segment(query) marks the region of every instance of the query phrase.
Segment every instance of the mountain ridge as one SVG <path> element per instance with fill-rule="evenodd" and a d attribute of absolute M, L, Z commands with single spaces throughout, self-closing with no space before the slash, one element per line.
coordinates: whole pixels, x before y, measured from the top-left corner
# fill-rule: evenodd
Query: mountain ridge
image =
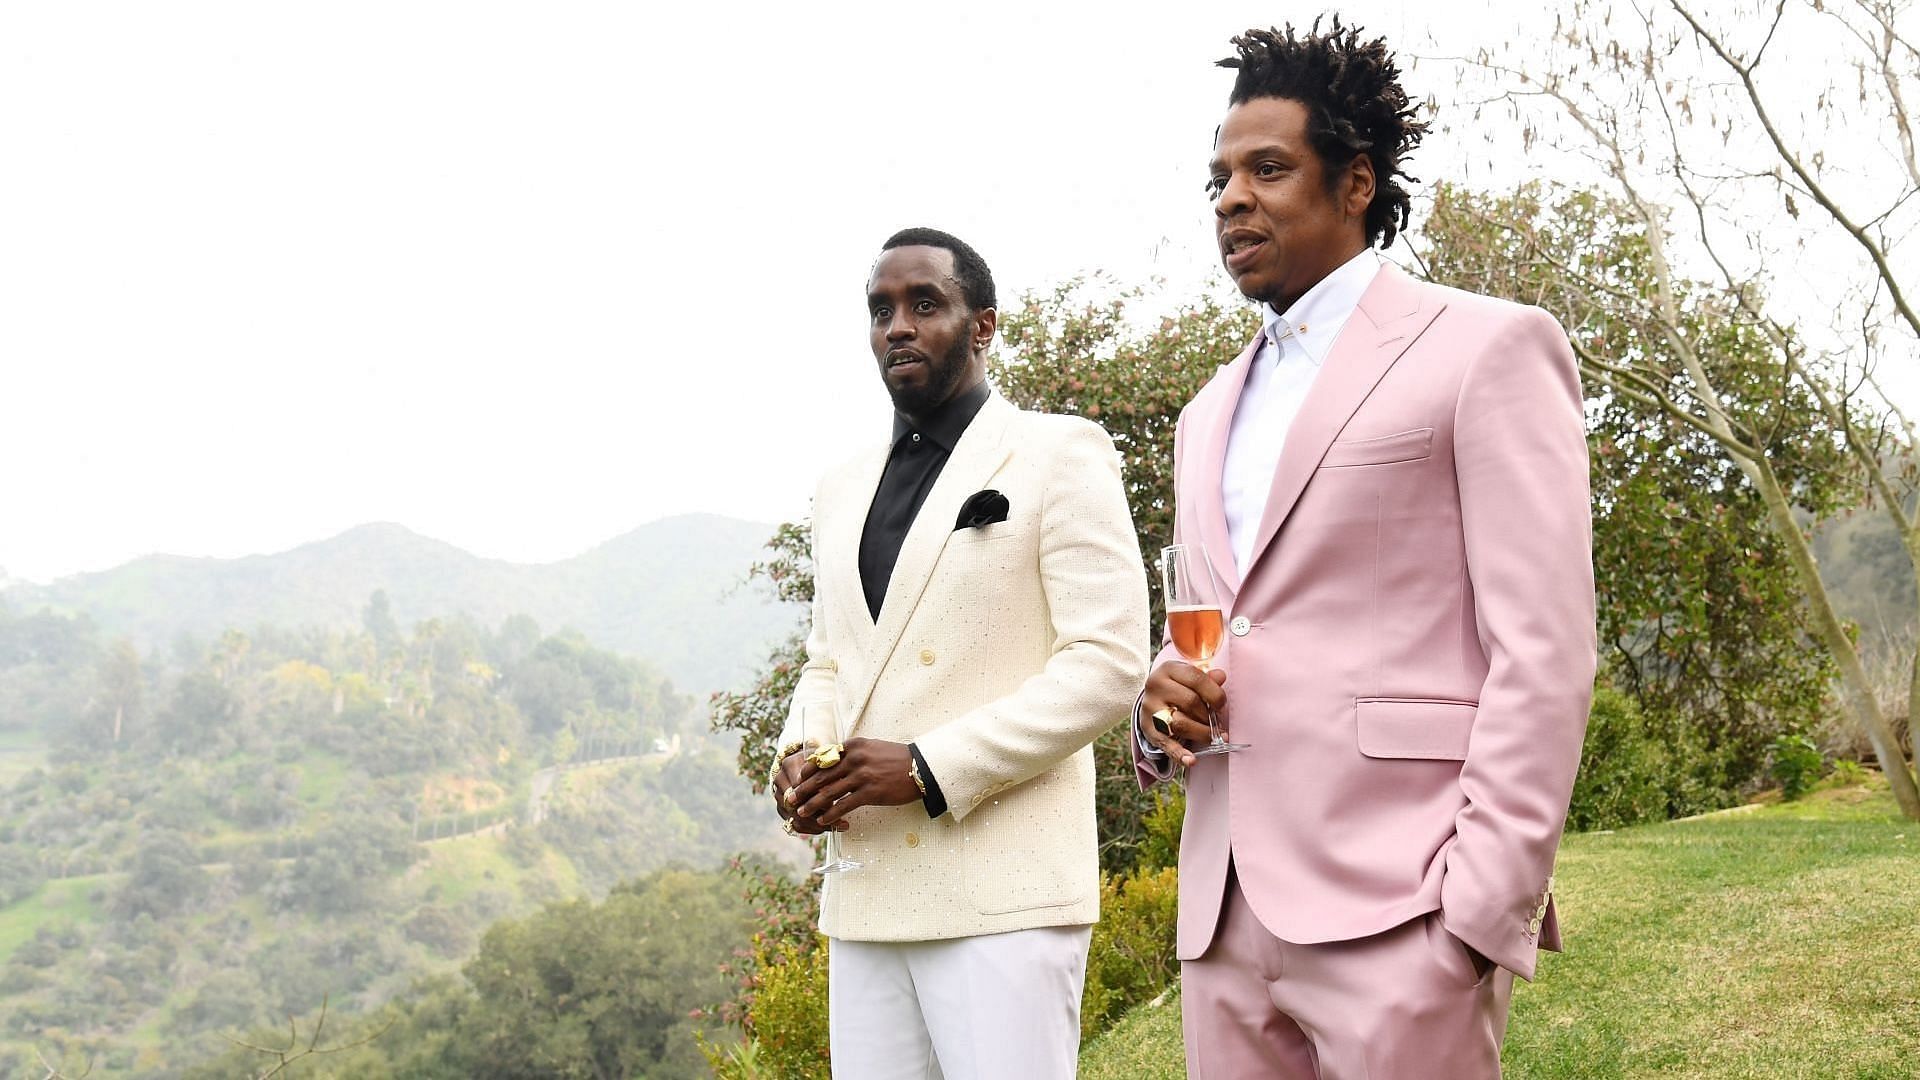
<path fill-rule="evenodd" d="M 575 629 L 600 646 L 646 660 L 685 690 L 710 691 L 736 685 L 771 644 L 793 628 L 798 612 L 740 584 L 775 526 L 708 514 L 682 514 L 647 522 L 566 558 L 544 563 L 523 563 L 481 556 L 393 521 L 369 522 L 277 552 L 220 558 L 151 553 L 110 569 L 70 575 L 44 585 L 10 581 L 0 596 L 13 609 L 85 613 L 110 635 L 127 637 L 149 649 L 165 646 L 180 634 L 201 638 L 258 625 L 356 627 L 373 591 L 384 590 L 400 623 L 464 614 L 491 625 L 513 614 L 530 614 L 545 630 Z"/>

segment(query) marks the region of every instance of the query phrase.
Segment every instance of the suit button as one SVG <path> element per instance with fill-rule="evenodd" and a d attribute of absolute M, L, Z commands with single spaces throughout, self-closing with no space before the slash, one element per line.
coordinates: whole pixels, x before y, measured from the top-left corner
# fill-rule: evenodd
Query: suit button
<path fill-rule="evenodd" d="M 827 666 L 829 670 L 838 673 L 839 667 L 837 660 L 829 660 Z"/>
<path fill-rule="evenodd" d="M 919 660 L 922 665 L 929 666 L 933 665 L 935 661 L 935 653 L 930 649 L 922 649 L 919 655 Z"/>
<path fill-rule="evenodd" d="M 1231 621 L 1229 629 L 1234 636 L 1243 637 L 1250 632 L 1252 624 L 1246 616 L 1237 616 Z"/>
<path fill-rule="evenodd" d="M 920 839 L 916 833 L 909 831 L 905 837 L 905 843 L 907 847 L 914 848 L 919 845 Z"/>

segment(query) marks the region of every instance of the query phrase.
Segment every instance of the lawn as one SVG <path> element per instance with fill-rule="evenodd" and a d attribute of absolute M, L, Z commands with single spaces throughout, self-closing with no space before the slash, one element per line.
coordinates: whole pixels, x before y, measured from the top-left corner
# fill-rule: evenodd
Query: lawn
<path fill-rule="evenodd" d="M 1920 824 L 1901 820 L 1883 786 L 1821 792 L 1798 803 L 1753 807 L 1685 821 L 1566 838 L 1556 874 L 1567 952 L 1544 955 L 1536 983 L 1518 986 L 1505 1054 L 1507 1075 L 1526 1078 L 1673 1077 L 1911 1078 L 1920 1075 Z M 1080 1066 L 1085 1080 L 1142 1080 L 1184 1076 L 1177 997 L 1158 1007 L 1143 1007 L 1085 1048 Z"/>

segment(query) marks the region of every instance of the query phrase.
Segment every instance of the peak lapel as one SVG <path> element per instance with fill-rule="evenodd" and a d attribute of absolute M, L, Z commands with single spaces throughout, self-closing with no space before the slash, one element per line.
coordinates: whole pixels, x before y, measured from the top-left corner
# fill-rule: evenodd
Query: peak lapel
<path fill-rule="evenodd" d="M 867 642 L 862 683 L 852 698 L 853 707 L 844 732 L 854 732 L 881 672 L 894 651 L 946 545 L 954 531 L 954 524 L 965 500 L 984 487 L 1012 451 L 1004 437 L 1016 409 L 995 392 L 988 400 L 960 438 L 904 539 L 888 587 L 873 637 Z M 853 538 L 856 553 L 859 538 Z"/>
<path fill-rule="evenodd" d="M 1201 532 L 1197 540 L 1206 550 L 1216 577 L 1229 595 L 1220 598 L 1224 611 L 1231 608 L 1231 595 L 1238 592 L 1241 582 L 1226 521 L 1221 487 L 1226 450 L 1239 398 L 1265 334 L 1260 334 L 1222 372 L 1218 395 L 1209 402 L 1206 410 L 1194 418 L 1195 456 L 1188 469 L 1193 471 L 1189 482 L 1179 486 L 1181 491 L 1198 493 L 1194 513 Z"/>
<path fill-rule="evenodd" d="M 815 506 L 815 550 L 823 556 L 817 573 L 833 578 L 835 595 L 854 598 L 844 623 L 854 633 L 849 650 L 864 654 L 871 640 L 874 627 L 866 608 L 859 569 L 858 556 L 864 526 L 888 457 L 889 448 L 882 445 L 850 467 L 830 506 Z"/>
<path fill-rule="evenodd" d="M 1445 306 L 1434 297 L 1423 297 L 1420 286 L 1390 263 L 1385 262 L 1338 337 L 1286 437 L 1247 572 L 1248 577 L 1272 543 L 1330 445 L 1378 382 Z"/>

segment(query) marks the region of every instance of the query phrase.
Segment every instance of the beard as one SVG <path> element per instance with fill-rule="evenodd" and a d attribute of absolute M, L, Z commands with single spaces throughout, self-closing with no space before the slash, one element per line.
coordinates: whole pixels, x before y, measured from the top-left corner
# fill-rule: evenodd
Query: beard
<path fill-rule="evenodd" d="M 888 382 L 887 387 L 896 410 L 910 417 L 924 418 L 953 397 L 966 380 L 970 364 L 971 341 L 964 335 L 955 340 L 944 355 L 928 357 L 929 378 L 920 385 L 896 386 Z"/>

